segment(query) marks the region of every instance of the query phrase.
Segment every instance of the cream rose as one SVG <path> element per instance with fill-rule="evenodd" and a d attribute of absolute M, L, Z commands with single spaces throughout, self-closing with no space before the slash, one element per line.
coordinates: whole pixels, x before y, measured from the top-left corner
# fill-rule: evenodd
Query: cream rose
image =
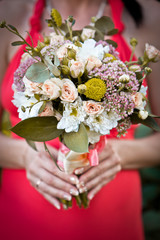
<path fill-rule="evenodd" d="M 88 56 L 86 68 L 88 72 L 95 68 L 96 67 L 100 67 L 102 64 L 101 60 L 94 56 L 90 56 L 89 58 Z"/>
<path fill-rule="evenodd" d="M 98 115 L 102 113 L 104 109 L 104 108 L 101 104 L 96 102 L 92 100 L 88 100 L 90 101 L 85 101 L 84 100 L 83 105 L 85 112 L 89 115 Z"/>
<path fill-rule="evenodd" d="M 43 93 L 45 96 L 46 94 L 48 98 L 49 96 L 49 99 L 53 100 L 59 97 L 61 92 L 61 89 L 63 85 L 62 81 L 58 78 L 52 78 L 47 80 L 46 80 L 43 85 L 42 88 Z"/>
<path fill-rule="evenodd" d="M 45 107 L 42 113 L 39 114 L 39 116 L 53 116 L 54 114 L 54 112 L 53 107 L 51 102 L 48 102 Z"/>
<path fill-rule="evenodd" d="M 160 51 L 156 48 L 154 46 L 150 45 L 147 43 L 145 45 L 145 51 L 149 60 L 158 61 L 160 60 Z"/>
<path fill-rule="evenodd" d="M 95 30 L 94 30 L 87 28 L 83 28 L 83 30 L 81 36 L 81 37 L 83 40 L 84 41 L 91 38 L 94 38 L 95 34 Z"/>
<path fill-rule="evenodd" d="M 23 79 L 24 85 L 25 83 L 25 88 L 26 88 L 25 90 L 26 94 L 30 95 L 35 94 L 41 94 L 42 89 L 42 85 L 44 84 L 41 83 L 33 82 L 29 80 L 24 76 Z"/>
<path fill-rule="evenodd" d="M 132 95 L 132 99 L 135 105 L 135 108 L 140 109 L 144 108 L 143 107 L 143 95 L 139 92 L 135 93 L 137 94 Z"/>
<path fill-rule="evenodd" d="M 85 64 L 83 62 L 79 61 L 77 61 L 71 60 L 69 65 L 70 69 L 71 75 L 73 78 L 77 78 L 82 76 L 84 72 L 85 68 Z"/>
<path fill-rule="evenodd" d="M 56 51 L 56 54 L 60 61 L 65 57 L 67 56 L 68 51 L 66 50 L 71 49 L 72 49 L 76 51 L 77 53 L 78 51 L 78 47 L 71 43 L 67 43 L 63 45 Z"/>
<path fill-rule="evenodd" d="M 78 97 L 78 93 L 77 89 L 72 81 L 68 79 L 63 79 L 62 82 L 63 80 L 63 84 L 60 98 L 61 98 L 62 101 L 67 102 L 74 102 L 77 97 Z"/>

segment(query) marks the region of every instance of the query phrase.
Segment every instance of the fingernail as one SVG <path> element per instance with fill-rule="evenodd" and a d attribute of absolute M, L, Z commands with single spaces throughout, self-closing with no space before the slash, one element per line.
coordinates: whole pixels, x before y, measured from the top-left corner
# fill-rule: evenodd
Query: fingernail
<path fill-rule="evenodd" d="M 81 188 L 80 187 L 79 192 L 82 193 L 87 192 L 87 188 L 85 187 Z"/>
<path fill-rule="evenodd" d="M 81 188 L 85 186 L 84 182 L 79 182 L 77 185 L 78 188 Z"/>
<path fill-rule="evenodd" d="M 92 200 L 94 196 L 95 195 L 89 195 L 88 198 L 90 200 Z"/>
<path fill-rule="evenodd" d="M 71 195 L 75 195 L 75 196 L 79 195 L 79 192 L 78 191 L 74 189 L 70 189 L 70 193 Z"/>
<path fill-rule="evenodd" d="M 73 184 L 78 184 L 79 182 L 80 181 L 76 178 L 72 176 L 71 175 L 70 180 L 71 180 Z"/>
<path fill-rule="evenodd" d="M 70 201 L 72 198 L 70 195 L 64 194 L 63 197 L 64 199 Z"/>
<path fill-rule="evenodd" d="M 61 207 L 58 203 L 55 203 L 54 205 L 59 211 Z"/>
<path fill-rule="evenodd" d="M 76 175 L 82 174 L 84 170 L 84 168 L 79 168 L 81 169 L 76 169 L 75 172 Z"/>

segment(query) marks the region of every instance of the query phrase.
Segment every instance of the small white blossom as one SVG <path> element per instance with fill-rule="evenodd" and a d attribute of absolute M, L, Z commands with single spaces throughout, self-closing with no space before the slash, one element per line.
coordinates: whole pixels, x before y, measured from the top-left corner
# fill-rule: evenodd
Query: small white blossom
<path fill-rule="evenodd" d="M 148 116 L 148 112 L 146 111 L 140 110 L 138 114 L 138 117 L 143 120 L 145 120 Z"/>

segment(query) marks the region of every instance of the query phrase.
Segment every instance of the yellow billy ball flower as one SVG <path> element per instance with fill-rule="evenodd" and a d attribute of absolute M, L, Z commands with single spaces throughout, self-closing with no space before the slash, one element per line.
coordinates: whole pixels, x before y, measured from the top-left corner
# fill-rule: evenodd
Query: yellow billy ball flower
<path fill-rule="evenodd" d="M 53 8 L 51 12 L 51 16 L 55 23 L 58 27 L 61 27 L 62 23 L 62 18 L 60 14 L 57 10 Z"/>
<path fill-rule="evenodd" d="M 93 78 L 89 80 L 85 83 L 86 89 L 84 95 L 88 98 L 92 99 L 96 101 L 101 101 L 101 100 L 104 96 L 106 92 L 106 85 L 104 81 L 100 79 L 96 78 Z"/>
<path fill-rule="evenodd" d="M 116 60 L 117 60 L 112 54 L 106 53 L 104 54 L 104 58 L 108 57 L 113 58 L 109 61 L 112 62 Z"/>

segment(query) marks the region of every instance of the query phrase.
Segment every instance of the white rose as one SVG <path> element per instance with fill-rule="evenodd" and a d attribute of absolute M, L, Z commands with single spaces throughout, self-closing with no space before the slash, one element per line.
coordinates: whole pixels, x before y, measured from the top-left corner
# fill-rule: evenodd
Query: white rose
<path fill-rule="evenodd" d="M 90 56 L 89 58 L 88 56 L 86 68 L 88 72 L 89 72 L 96 67 L 100 67 L 102 64 L 101 59 L 100 61 L 97 57 L 93 56 Z"/>
<path fill-rule="evenodd" d="M 145 45 L 145 51 L 149 60 L 158 61 L 160 60 L 160 51 L 156 48 L 154 46 L 150 45 L 147 43 Z"/>
<path fill-rule="evenodd" d="M 69 64 L 71 75 L 73 78 L 77 78 L 82 76 L 84 72 L 85 68 L 85 64 L 81 61 L 77 61 L 71 60 Z"/>
<path fill-rule="evenodd" d="M 82 40 L 84 41 L 91 38 L 94 38 L 95 34 L 95 30 L 94 30 L 87 28 L 83 28 L 83 30 L 81 36 Z"/>
<path fill-rule="evenodd" d="M 148 112 L 146 111 L 140 110 L 138 114 L 138 117 L 143 120 L 145 120 L 148 116 Z"/>
<path fill-rule="evenodd" d="M 63 43 L 64 41 L 64 37 L 62 35 L 58 35 L 54 32 L 52 33 L 50 33 L 50 44 L 53 45 L 59 43 Z"/>
<path fill-rule="evenodd" d="M 42 85 L 44 84 L 41 83 L 33 82 L 29 80 L 24 76 L 23 79 L 23 81 L 25 85 L 26 90 L 25 88 L 25 93 L 28 95 L 41 94 L 42 89 Z"/>
<path fill-rule="evenodd" d="M 78 93 L 77 89 L 72 81 L 68 79 L 63 79 L 63 81 L 62 79 L 63 83 L 61 95 L 60 97 L 62 101 L 67 102 L 74 102 L 77 97 L 78 97 Z"/>
<path fill-rule="evenodd" d="M 46 80 L 43 85 L 42 88 L 42 92 L 43 94 L 48 96 L 49 98 L 49 99 L 53 100 L 59 97 L 60 96 L 61 88 L 63 85 L 62 81 L 58 78 L 53 78 Z"/>

